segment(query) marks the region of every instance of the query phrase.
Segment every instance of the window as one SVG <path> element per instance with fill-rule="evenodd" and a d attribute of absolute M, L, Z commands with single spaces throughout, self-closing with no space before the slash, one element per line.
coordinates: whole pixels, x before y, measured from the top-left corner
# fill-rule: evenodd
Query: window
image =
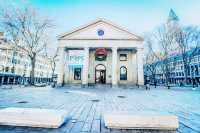
<path fill-rule="evenodd" d="M 195 75 L 199 75 L 198 67 L 199 66 L 195 65 Z"/>
<path fill-rule="evenodd" d="M 176 76 L 178 76 L 178 72 L 176 72 Z"/>
<path fill-rule="evenodd" d="M 120 54 L 120 61 L 127 61 L 127 54 Z"/>
<path fill-rule="evenodd" d="M 13 66 L 11 69 L 11 73 L 15 73 L 15 68 Z"/>
<path fill-rule="evenodd" d="M 123 65 L 120 69 L 120 80 L 127 80 L 127 68 L 124 66 Z"/>
<path fill-rule="evenodd" d="M 181 72 L 179 72 L 179 76 L 181 76 Z"/>
<path fill-rule="evenodd" d="M 12 62 L 13 64 L 17 64 L 17 59 L 14 59 L 13 57 Z"/>
<path fill-rule="evenodd" d="M 75 68 L 74 71 L 74 80 L 81 80 L 81 68 Z"/>
<path fill-rule="evenodd" d="M 9 67 L 6 67 L 5 70 L 5 72 L 9 72 Z"/>
<path fill-rule="evenodd" d="M 183 70 L 183 66 L 181 66 L 181 70 Z"/>

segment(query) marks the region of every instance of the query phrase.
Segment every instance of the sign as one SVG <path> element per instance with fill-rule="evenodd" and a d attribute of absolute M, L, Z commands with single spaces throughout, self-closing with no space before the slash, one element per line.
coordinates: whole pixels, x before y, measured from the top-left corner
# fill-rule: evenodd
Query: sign
<path fill-rule="evenodd" d="M 103 61 L 106 60 L 107 54 L 107 52 L 105 48 L 97 48 L 95 54 L 95 59 L 99 61 Z"/>
<path fill-rule="evenodd" d="M 83 66 L 84 58 L 84 51 L 82 50 L 69 50 L 69 55 L 67 59 L 67 62 L 68 66 L 73 67 L 82 67 Z"/>

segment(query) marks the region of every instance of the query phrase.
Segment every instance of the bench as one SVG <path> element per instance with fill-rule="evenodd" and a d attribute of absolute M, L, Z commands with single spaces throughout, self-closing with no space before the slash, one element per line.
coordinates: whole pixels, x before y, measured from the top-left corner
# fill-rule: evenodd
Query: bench
<path fill-rule="evenodd" d="M 134 115 L 118 114 L 120 115 L 112 114 L 105 114 L 104 117 L 105 126 L 108 128 L 123 129 L 142 129 L 159 130 L 175 130 L 179 127 L 178 118 L 178 117 L 170 115 Z"/>
<path fill-rule="evenodd" d="M 66 111 L 60 110 L 43 109 L 31 108 L 6 108 L 0 110 L 0 125 L 19 126 L 35 127 L 50 128 L 57 128 L 61 126 L 67 119 L 67 115 Z"/>

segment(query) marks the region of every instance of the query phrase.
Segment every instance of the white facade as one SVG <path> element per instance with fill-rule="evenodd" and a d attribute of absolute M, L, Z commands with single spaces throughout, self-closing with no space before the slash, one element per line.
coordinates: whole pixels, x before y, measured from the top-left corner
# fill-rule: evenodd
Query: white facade
<path fill-rule="evenodd" d="M 110 84 L 114 85 L 123 84 L 137 84 L 142 85 L 144 84 L 143 63 L 143 39 L 140 37 L 127 31 L 120 27 L 113 24 L 113 23 L 101 19 L 89 24 L 74 30 L 71 32 L 60 35 L 58 40 L 59 44 L 59 52 L 60 58 L 59 65 L 58 84 L 82 84 L 84 85 L 101 83 L 102 84 Z M 102 55 L 106 58 L 102 60 L 97 59 L 99 56 L 97 52 L 100 48 L 102 50 L 106 53 Z M 76 51 L 78 54 L 73 55 L 71 51 Z M 72 60 L 76 60 L 74 64 Z"/>

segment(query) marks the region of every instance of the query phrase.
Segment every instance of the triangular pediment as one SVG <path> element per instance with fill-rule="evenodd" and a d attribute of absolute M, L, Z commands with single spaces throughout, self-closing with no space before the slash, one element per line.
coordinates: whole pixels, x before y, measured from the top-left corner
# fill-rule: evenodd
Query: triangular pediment
<path fill-rule="evenodd" d="M 132 33 L 125 29 L 115 25 L 115 24 L 112 23 L 102 19 L 99 19 L 89 24 L 76 29 L 70 32 L 66 33 L 63 34 L 59 36 L 59 40 L 101 40 L 99 39 L 104 40 L 135 40 L 140 41 L 144 40 L 140 37 Z"/>

